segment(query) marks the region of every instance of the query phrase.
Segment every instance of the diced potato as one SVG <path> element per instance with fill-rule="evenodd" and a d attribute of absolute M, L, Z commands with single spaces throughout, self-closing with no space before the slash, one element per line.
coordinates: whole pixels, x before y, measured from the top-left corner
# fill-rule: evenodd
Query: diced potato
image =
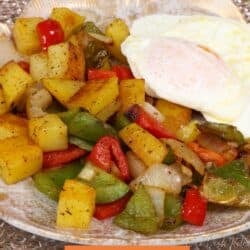
<path fill-rule="evenodd" d="M 32 175 L 38 171 L 42 166 L 42 150 L 36 145 L 32 142 L 26 137 L 21 137 L 13 137 L 0 140 L 0 170 L 2 179 L 8 184 L 13 184 L 26 178 Z"/>
<path fill-rule="evenodd" d="M 0 116 L 0 140 L 12 137 L 21 136 L 28 136 L 28 123 L 26 119 L 24 118 L 19 117 L 15 115 L 9 113 Z"/>
<path fill-rule="evenodd" d="M 41 147 L 44 152 L 49 151 L 62 150 L 67 149 L 68 145 L 67 127 L 60 119 L 57 115 L 51 114 L 49 114 L 42 117 L 34 118 L 30 119 L 28 123 L 29 131 L 29 135 L 31 139 L 35 142 Z"/>
<path fill-rule="evenodd" d="M 85 17 L 81 16 L 75 12 L 67 8 L 54 8 L 50 17 L 50 18 L 55 20 L 59 22 L 64 32 L 65 39 L 66 39 L 71 35 L 73 31 L 84 23 Z"/>
<path fill-rule="evenodd" d="M 83 108 L 87 110 L 92 114 L 96 114 L 102 110 L 115 100 L 116 100 L 119 94 L 118 80 L 117 76 L 112 78 L 101 80 L 94 80 L 87 82 L 87 84 L 82 87 L 71 99 L 68 105 L 72 108 Z"/>
<path fill-rule="evenodd" d="M 121 130 L 120 130 L 119 134 L 122 139 L 131 149 L 145 164 L 149 167 L 154 164 L 161 163 L 164 159 L 167 154 L 167 149 L 159 140 L 142 128 L 136 124 L 135 123 L 131 123 L 131 124 L 125 127 Z"/>
<path fill-rule="evenodd" d="M 65 42 L 65 43 L 56 44 L 56 45 L 49 46 L 48 51 L 48 78 L 59 78 L 75 80 L 84 80 L 85 68 L 84 54 L 83 49 L 80 43 Z"/>
<path fill-rule="evenodd" d="M 35 54 L 30 57 L 30 73 L 33 79 L 37 82 L 44 78 L 47 78 L 48 76 L 48 58 L 47 53 L 43 52 L 41 53 Z"/>
<path fill-rule="evenodd" d="M 15 21 L 13 29 L 13 37 L 18 51 L 23 54 L 28 55 L 39 52 L 41 49 L 40 43 L 38 35 L 36 31 L 36 28 L 37 24 L 43 20 L 42 18 L 35 17 L 33 18 L 19 18 Z"/>
<path fill-rule="evenodd" d="M 102 110 L 96 114 L 96 117 L 101 120 L 105 122 L 106 121 L 114 114 L 120 109 L 121 104 L 119 99 L 116 99 Z"/>
<path fill-rule="evenodd" d="M 62 104 L 66 106 L 67 106 L 67 103 L 70 99 L 73 96 L 77 93 L 84 84 L 83 82 L 70 80 L 59 79 L 55 79 L 47 78 L 48 79 L 43 79 L 42 83 L 47 90 Z"/>
<path fill-rule="evenodd" d="M 17 63 L 13 62 L 10 62 L 6 64 L 0 69 L 0 83 L 2 87 L 4 96 L 6 103 L 8 109 L 9 109 L 18 105 L 21 99 L 25 93 L 28 87 L 32 85 L 33 84 L 33 80 L 30 75 L 21 68 Z"/>
<path fill-rule="evenodd" d="M 110 45 L 108 45 L 108 47 L 112 55 L 116 58 L 123 62 L 126 62 L 126 58 L 125 57 L 121 52 L 121 44 L 129 35 L 129 29 L 126 23 L 121 19 L 114 19 L 106 28 L 105 32 L 106 36 L 111 37 L 113 41 L 114 42 Z"/>
<path fill-rule="evenodd" d="M 165 119 L 164 124 L 167 129 L 171 132 L 176 135 L 178 130 L 184 125 L 188 124 L 190 122 L 192 114 L 192 110 L 188 108 L 160 99 L 159 98 L 156 102 L 156 108 L 164 115 Z"/>
<path fill-rule="evenodd" d="M 7 112 L 8 110 L 8 106 L 7 108 L 6 102 L 4 96 L 3 90 L 0 88 L 0 115 L 1 115 Z"/>
<path fill-rule="evenodd" d="M 126 112 L 132 105 L 137 104 L 143 104 L 145 101 L 145 97 L 144 80 L 136 79 L 130 79 L 128 80 L 123 80 L 120 82 L 120 86 L 119 90 L 120 92 L 120 96 L 122 107 L 121 106 L 122 112 Z"/>
<path fill-rule="evenodd" d="M 59 199 L 57 210 L 57 217 L 56 222 L 57 226 L 62 227 L 69 227 L 76 228 L 87 229 L 91 221 L 94 212 L 95 206 L 95 201 L 96 193 L 95 189 L 87 185 L 80 181 L 74 180 L 66 180 L 64 184 L 63 188 L 60 194 Z"/>

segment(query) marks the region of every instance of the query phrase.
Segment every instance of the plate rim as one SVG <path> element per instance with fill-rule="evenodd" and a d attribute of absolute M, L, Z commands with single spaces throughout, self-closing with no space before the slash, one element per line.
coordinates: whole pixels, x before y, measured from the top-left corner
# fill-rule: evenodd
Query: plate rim
<path fill-rule="evenodd" d="M 157 239 L 153 238 L 139 239 L 134 240 L 132 239 L 122 239 L 105 237 L 101 238 L 90 236 L 92 237 L 83 237 L 78 235 L 70 234 L 64 234 L 55 230 L 54 231 L 39 227 L 36 226 L 36 222 L 35 224 L 26 223 L 25 221 L 8 216 L 4 213 L 0 211 L 0 218 L 5 222 L 23 231 L 40 236 L 44 238 L 61 241 L 68 243 L 82 244 L 93 245 L 110 245 L 110 241 L 112 241 L 112 245 L 164 245 L 168 246 L 173 245 L 193 244 L 208 241 L 210 241 L 234 235 L 245 231 L 250 230 L 250 221 L 246 221 L 245 223 L 233 226 L 233 227 L 222 229 L 219 231 L 213 230 L 215 231 L 207 233 L 200 235 L 186 236 L 180 239 L 173 239 L 175 238 L 167 239 Z"/>

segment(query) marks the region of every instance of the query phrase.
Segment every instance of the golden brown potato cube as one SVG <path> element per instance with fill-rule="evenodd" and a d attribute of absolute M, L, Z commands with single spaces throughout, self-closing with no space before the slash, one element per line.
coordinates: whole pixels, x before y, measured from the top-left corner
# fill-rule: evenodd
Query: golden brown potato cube
<path fill-rule="evenodd" d="M 13 137 L 0 140 L 0 168 L 1 176 L 5 183 L 9 184 L 13 184 L 35 174 L 42 166 L 42 156 L 43 158 L 42 150 L 36 145 L 32 142 L 26 137 L 22 137 L 18 136 L 19 137 Z"/>
<path fill-rule="evenodd" d="M 117 76 L 112 78 L 101 80 L 95 80 L 89 81 L 73 96 L 68 104 L 70 108 L 83 108 L 89 111 L 90 113 L 95 115 L 106 107 L 115 100 L 116 100 L 119 94 L 118 80 Z"/>
<path fill-rule="evenodd" d="M 30 138 L 40 146 L 44 152 L 51 151 L 62 150 L 67 149 L 68 145 L 68 142 L 67 127 L 60 119 L 57 115 L 53 114 L 49 114 L 42 117 L 39 117 L 30 119 L 28 123 L 29 133 Z"/>
<path fill-rule="evenodd" d="M 192 114 L 192 110 L 188 108 L 160 99 L 159 98 L 156 102 L 156 108 L 164 115 L 165 119 L 164 124 L 167 129 L 171 132 L 176 135 L 181 126 L 188 124 L 190 122 Z"/>
<path fill-rule="evenodd" d="M 55 20 L 59 22 L 64 32 L 65 39 L 66 39 L 71 35 L 73 31 L 84 23 L 85 17 L 81 16 L 75 12 L 67 8 L 54 8 L 50 17 L 50 18 Z"/>
<path fill-rule="evenodd" d="M 4 99 L 4 94 L 2 88 L 0 88 L 0 115 L 4 114 L 4 113 L 8 112 L 8 108 L 6 104 L 5 97 Z"/>
<path fill-rule="evenodd" d="M 106 121 L 114 114 L 120 109 L 121 104 L 119 99 L 115 100 L 104 108 L 104 109 L 97 113 L 96 116 L 99 120 L 101 120 L 105 122 Z"/>
<path fill-rule="evenodd" d="M 18 105 L 25 93 L 28 87 L 32 85 L 33 84 L 33 80 L 29 74 L 20 67 L 17 63 L 13 62 L 10 62 L 6 64 L 0 69 L 0 85 L 1 85 L 8 110 Z"/>
<path fill-rule="evenodd" d="M 114 42 L 110 45 L 108 45 L 108 48 L 113 56 L 118 59 L 122 62 L 126 62 L 126 58 L 125 57 L 121 52 L 121 45 L 124 40 L 129 36 L 129 29 L 127 25 L 123 20 L 118 18 L 119 19 L 114 19 L 106 28 L 105 32 L 106 36 L 111 37 L 113 41 Z"/>
<path fill-rule="evenodd" d="M 95 201 L 96 193 L 95 189 L 80 181 L 76 180 L 66 180 L 64 184 L 63 188 L 60 194 L 59 199 L 57 210 L 57 217 L 56 222 L 57 226 L 62 227 L 69 227 L 76 228 L 87 229 L 92 219 L 95 207 Z"/>
<path fill-rule="evenodd" d="M 48 77 L 48 58 L 47 53 L 43 52 L 41 53 L 35 54 L 30 57 L 30 73 L 33 79 L 37 82 L 44 78 Z"/>
<path fill-rule="evenodd" d="M 48 77 L 51 78 L 59 78 L 75 80 L 83 80 L 84 78 L 85 70 L 84 57 L 83 50 L 79 43 L 75 44 L 74 44 L 70 42 L 64 42 L 66 43 L 62 43 L 55 45 L 49 46 L 48 51 Z"/>
<path fill-rule="evenodd" d="M 143 104 L 145 101 L 145 95 L 144 80 L 138 79 L 130 79 L 128 80 L 122 80 L 119 87 L 121 104 L 122 104 L 121 108 L 122 112 L 126 112 L 132 105 L 137 104 Z"/>
<path fill-rule="evenodd" d="M 119 135 L 122 139 L 133 152 L 149 167 L 154 164 L 161 163 L 164 159 L 167 153 L 167 149 L 159 140 L 142 128 L 135 123 L 130 124 L 119 131 Z"/>
<path fill-rule="evenodd" d="M 84 82 L 69 80 L 60 79 L 56 79 L 46 78 L 48 79 L 43 79 L 42 83 L 47 90 L 62 104 L 66 106 L 67 106 L 67 103 L 70 99 L 73 96 L 77 93 L 84 84 Z"/>
<path fill-rule="evenodd" d="M 28 123 L 26 119 L 15 115 L 10 113 L 6 113 L 8 114 L 1 115 L 0 118 L 0 140 L 5 139 L 10 137 L 23 136 L 28 136 Z"/>
<path fill-rule="evenodd" d="M 39 52 L 41 49 L 39 38 L 36 30 L 37 24 L 43 20 L 42 18 L 35 17 L 33 18 L 17 18 L 14 24 L 13 31 L 13 36 L 16 46 L 17 50 L 21 53 L 27 55 L 31 55 L 31 54 Z"/>

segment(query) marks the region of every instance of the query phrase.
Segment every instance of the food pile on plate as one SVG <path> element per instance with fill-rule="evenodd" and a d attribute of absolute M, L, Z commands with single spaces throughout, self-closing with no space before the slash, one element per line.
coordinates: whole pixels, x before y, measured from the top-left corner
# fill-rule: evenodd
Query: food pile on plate
<path fill-rule="evenodd" d="M 202 226 L 205 220 L 209 202 L 219 205 L 250 208 L 250 144 L 247 139 L 250 135 L 250 58 L 250 30 L 246 23 L 217 17 L 201 15 L 186 16 L 154 15 L 138 18 L 130 29 L 123 20 L 116 18 L 103 31 L 93 23 L 68 8 L 54 8 L 48 19 L 38 18 L 17 18 L 13 27 L 13 40 L 17 52 L 26 59 L 19 61 L 10 61 L 0 67 L 0 167 L 1 177 L 6 184 L 14 184 L 32 176 L 36 188 L 50 198 L 58 202 L 56 220 L 57 227 L 87 229 L 92 219 L 104 220 L 113 217 L 113 223 L 123 228 L 144 234 L 153 234 L 160 230 L 171 230 L 185 223 Z"/>

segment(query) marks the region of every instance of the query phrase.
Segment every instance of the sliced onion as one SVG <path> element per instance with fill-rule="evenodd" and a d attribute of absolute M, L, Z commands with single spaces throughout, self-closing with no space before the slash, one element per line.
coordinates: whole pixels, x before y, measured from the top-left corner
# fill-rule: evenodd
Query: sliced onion
<path fill-rule="evenodd" d="M 181 192 L 182 184 L 182 175 L 178 166 L 174 164 L 172 165 L 159 164 L 155 164 L 150 167 L 141 175 L 130 183 L 131 189 L 136 190 L 140 184 L 160 188 L 169 193 L 175 194 L 179 194 Z"/>
<path fill-rule="evenodd" d="M 107 36 L 95 33 L 89 32 L 88 33 L 89 35 L 97 40 L 102 42 L 106 44 L 112 44 L 113 42 L 112 38 L 111 37 L 107 37 Z"/>
<path fill-rule="evenodd" d="M 162 189 L 155 187 L 149 186 L 145 186 L 146 189 L 150 196 L 155 208 L 156 213 L 159 218 L 161 223 L 163 222 L 164 216 L 164 208 L 165 194 L 166 192 Z"/>
<path fill-rule="evenodd" d="M 147 167 L 132 151 L 128 151 L 126 154 L 127 159 L 129 168 L 129 171 L 132 178 L 134 179 L 143 174 L 147 168 Z"/>
<path fill-rule="evenodd" d="M 83 180 L 90 181 L 95 177 L 96 173 L 96 172 L 93 166 L 90 162 L 87 162 L 81 171 L 78 175 L 78 179 L 79 178 Z"/>
<path fill-rule="evenodd" d="M 52 102 L 52 97 L 49 92 L 45 89 L 38 86 L 35 86 L 30 88 L 27 94 L 26 107 L 28 118 L 40 117 L 45 115 L 48 113 L 44 111 Z"/>
<path fill-rule="evenodd" d="M 163 122 L 165 119 L 165 117 L 151 104 L 147 102 L 145 102 L 142 104 L 142 108 L 153 117 L 160 122 Z"/>
<path fill-rule="evenodd" d="M 199 174 L 204 175 L 205 165 L 195 153 L 183 143 L 173 139 L 163 139 L 163 143 L 164 142 L 170 146 L 173 150 L 176 156 L 182 159 L 193 166 L 194 168 Z"/>

